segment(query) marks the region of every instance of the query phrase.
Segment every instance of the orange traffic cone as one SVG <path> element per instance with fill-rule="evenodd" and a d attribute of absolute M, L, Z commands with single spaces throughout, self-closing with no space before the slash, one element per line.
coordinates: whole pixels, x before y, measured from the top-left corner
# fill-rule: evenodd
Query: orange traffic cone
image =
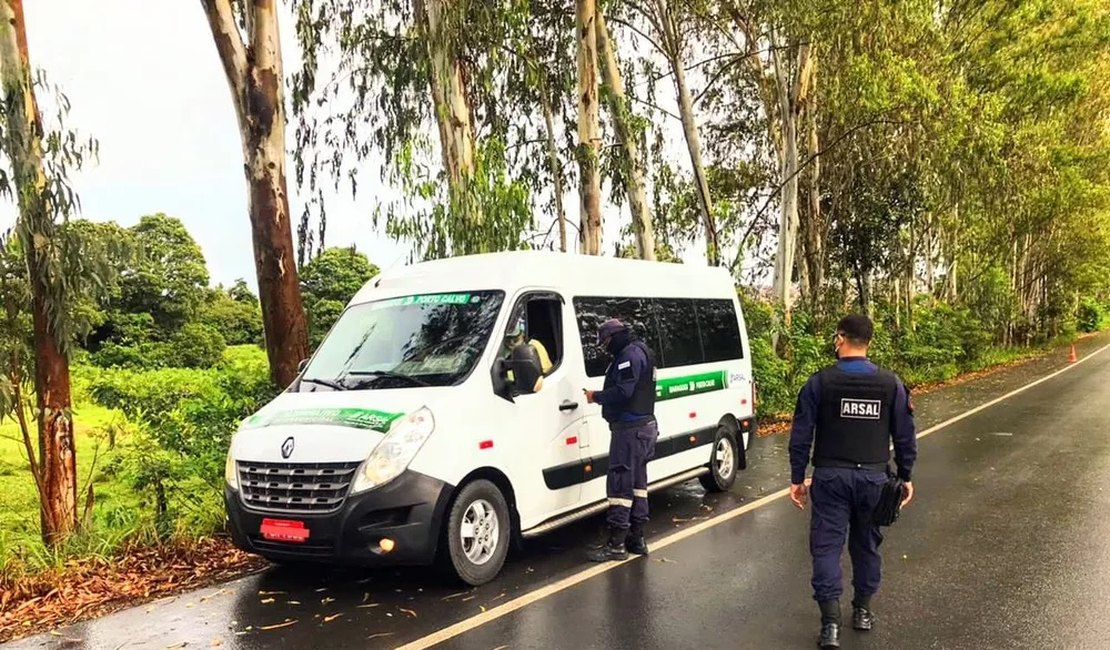
<path fill-rule="evenodd" d="M 1077 362 L 1076 350 L 1074 344 L 1071 346 L 1069 355 L 1068 359 L 1068 363 L 1073 363 Z"/>

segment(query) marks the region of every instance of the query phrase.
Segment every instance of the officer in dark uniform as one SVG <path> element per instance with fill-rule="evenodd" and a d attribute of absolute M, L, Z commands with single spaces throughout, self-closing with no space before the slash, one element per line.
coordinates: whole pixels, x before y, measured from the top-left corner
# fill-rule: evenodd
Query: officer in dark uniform
<path fill-rule="evenodd" d="M 648 550 L 643 535 L 643 527 L 648 520 L 647 463 L 653 457 L 658 430 L 654 414 L 655 394 L 655 367 L 654 354 L 647 345 L 634 334 L 632 328 L 612 318 L 599 327 L 598 340 L 613 358 L 607 371 L 602 392 L 586 391 L 587 402 L 602 404 L 602 415 L 610 424 L 611 436 L 607 482 L 609 539 L 605 545 L 589 554 L 590 560 L 598 562 L 626 559 L 629 552 L 646 556 Z"/>
<path fill-rule="evenodd" d="M 791 477 L 790 499 L 803 510 L 808 496 L 812 501 L 810 544 L 813 566 L 812 588 L 821 612 L 820 648 L 839 648 L 841 577 L 840 559 L 846 535 L 853 568 L 853 627 L 858 630 L 871 630 L 874 621 L 870 599 L 878 590 L 882 573 L 879 549 L 883 536 L 872 516 L 883 490 L 892 439 L 898 476 L 906 483 L 903 506 L 908 505 L 914 493 L 910 475 L 916 458 L 916 435 L 908 389 L 895 374 L 879 368 L 866 358 L 874 327 L 868 317 L 854 314 L 839 321 L 834 344 L 838 363 L 813 375 L 802 389 L 797 402 L 789 446 Z M 804 479 L 812 448 L 814 470 L 811 480 Z"/>

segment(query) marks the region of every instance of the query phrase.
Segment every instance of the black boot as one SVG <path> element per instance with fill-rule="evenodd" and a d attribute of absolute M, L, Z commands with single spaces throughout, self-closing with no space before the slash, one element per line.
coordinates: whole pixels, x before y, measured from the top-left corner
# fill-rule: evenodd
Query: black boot
<path fill-rule="evenodd" d="M 870 608 L 870 598 L 857 596 L 853 601 L 853 628 L 862 631 L 869 631 L 873 628 L 874 622 L 874 615 Z"/>
<path fill-rule="evenodd" d="M 648 548 L 643 533 L 642 526 L 633 524 L 625 544 L 627 552 L 638 555 L 648 555 Z"/>
<path fill-rule="evenodd" d="M 818 646 L 823 649 L 839 648 L 840 610 L 839 601 L 820 601 L 819 606 L 821 610 L 821 630 L 818 642 Z"/>
<path fill-rule="evenodd" d="M 599 548 L 591 550 L 587 555 L 589 560 L 595 562 L 621 561 L 626 560 L 628 556 L 625 544 L 628 533 L 627 529 L 610 528 L 608 540 L 606 544 Z"/>

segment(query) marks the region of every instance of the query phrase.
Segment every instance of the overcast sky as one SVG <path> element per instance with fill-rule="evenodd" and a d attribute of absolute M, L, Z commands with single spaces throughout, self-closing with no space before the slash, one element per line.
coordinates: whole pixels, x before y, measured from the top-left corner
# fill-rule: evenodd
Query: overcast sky
<path fill-rule="evenodd" d="M 36 0 L 25 3 L 31 64 L 46 71 L 51 81 L 60 85 L 73 104 L 68 126 L 100 141 L 100 162 L 73 179 L 83 205 L 82 217 L 131 225 L 145 214 L 163 212 L 181 219 L 202 247 L 214 282 L 230 283 L 240 276 L 255 284 L 241 146 L 228 87 L 200 4 L 195 0 Z M 328 245 L 355 244 L 383 268 L 402 258 L 407 248 L 376 234 L 370 219 L 371 201 L 364 197 L 357 206 L 345 196 L 329 200 Z M 287 9 L 283 6 L 283 33 L 287 75 L 299 62 Z M 0 203 L 0 227 L 7 229 L 15 219 L 15 205 Z M 293 178 L 289 178 L 294 226 L 300 213 Z"/>
<path fill-rule="evenodd" d="M 83 203 L 82 217 L 99 221 L 114 220 L 125 226 L 134 224 L 142 215 L 163 212 L 182 220 L 203 249 L 214 285 L 243 278 L 255 286 L 241 146 L 228 87 L 200 4 L 195 0 L 34 0 L 25 4 L 32 65 L 45 71 L 53 83 L 60 85 L 73 104 L 67 127 L 96 138 L 100 145 L 100 162 L 72 178 Z M 357 203 L 348 192 L 326 197 L 328 209 L 327 245 L 355 245 L 383 269 L 404 263 L 408 246 L 393 242 L 375 230 L 370 216 L 375 206 L 374 197 L 390 192 L 377 183 L 377 170 L 362 169 Z M 293 23 L 286 1 L 280 3 L 286 76 L 299 67 L 299 53 L 291 30 Z M 628 210 L 604 201 L 605 252 L 611 251 L 621 225 L 628 222 Z M 301 212 L 290 161 L 289 188 L 294 229 Z M 15 221 L 15 205 L 0 201 L 0 228 L 7 229 Z M 568 219 L 578 221 L 577 189 L 568 188 L 566 204 Z M 687 262 L 705 263 L 700 240 L 682 253 Z M 669 145 L 682 156 L 681 130 L 675 127 Z M 546 227 L 552 217 L 539 214 L 536 222 Z M 45 109 L 49 98 L 39 97 Z"/>

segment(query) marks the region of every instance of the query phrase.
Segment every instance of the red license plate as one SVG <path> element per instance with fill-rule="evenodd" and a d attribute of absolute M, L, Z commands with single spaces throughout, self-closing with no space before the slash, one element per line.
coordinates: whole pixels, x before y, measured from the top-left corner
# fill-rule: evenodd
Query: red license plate
<path fill-rule="evenodd" d="M 305 542 L 309 537 L 310 532 L 305 526 L 304 522 L 292 520 L 272 519 L 263 519 L 260 530 L 262 536 L 267 540 L 275 541 L 301 543 Z"/>

